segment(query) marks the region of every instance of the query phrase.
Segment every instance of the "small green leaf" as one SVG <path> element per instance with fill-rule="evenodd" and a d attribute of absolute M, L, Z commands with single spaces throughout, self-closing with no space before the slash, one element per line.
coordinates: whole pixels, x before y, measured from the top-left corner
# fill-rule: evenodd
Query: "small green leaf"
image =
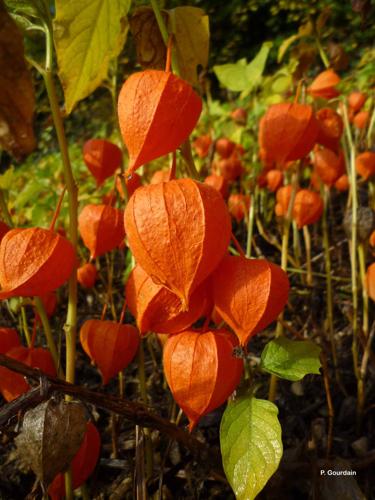
<path fill-rule="evenodd" d="M 209 47 L 209 19 L 202 9 L 195 7 L 188 7 L 182 6 L 168 11 L 171 30 L 175 36 L 178 64 L 181 77 L 193 85 L 198 84 L 197 71 L 197 66 L 200 65 L 205 69 L 208 63 Z"/>
<path fill-rule="evenodd" d="M 242 91 L 248 88 L 249 84 L 247 76 L 247 71 L 246 59 L 242 59 L 233 64 L 215 65 L 213 68 L 216 75 L 222 85 L 232 91 Z"/>
<path fill-rule="evenodd" d="M 11 167 L 7 169 L 4 173 L 5 174 L 0 175 L 0 189 L 7 190 L 9 190 L 12 186 L 12 184 L 14 180 L 14 168 L 12 165 Z"/>
<path fill-rule="evenodd" d="M 260 83 L 260 80 L 263 73 L 268 56 L 270 50 L 272 46 L 272 42 L 264 42 L 261 48 L 258 53 L 252 61 L 247 65 L 246 74 L 250 84 L 252 89 L 253 88 Z"/>
<path fill-rule="evenodd" d="M 312 342 L 308 340 L 304 341 L 294 341 L 284 338 L 279 338 L 268 343 L 262 352 L 260 365 L 263 370 L 288 380 L 293 381 L 301 380 L 306 374 L 320 374 L 319 368 L 321 366 L 319 358 L 320 348 Z"/>
<path fill-rule="evenodd" d="M 126 16 L 130 6 L 130 0 L 56 0 L 56 17 L 54 21 L 54 40 L 57 54 L 59 75 L 64 90 L 66 109 L 68 115 L 77 102 L 86 97 L 96 89 L 106 77 L 110 60 L 118 55 L 121 50 L 126 38 L 128 27 Z"/>
<path fill-rule="evenodd" d="M 283 451 L 281 436 L 281 427 L 277 417 L 278 413 L 277 407 L 269 401 L 258 399 L 252 396 L 248 396 L 239 399 L 228 405 L 223 415 L 220 428 L 220 443 L 224 470 L 227 478 L 238 500 L 252 500 L 264 487 L 269 479 L 277 470 Z"/>

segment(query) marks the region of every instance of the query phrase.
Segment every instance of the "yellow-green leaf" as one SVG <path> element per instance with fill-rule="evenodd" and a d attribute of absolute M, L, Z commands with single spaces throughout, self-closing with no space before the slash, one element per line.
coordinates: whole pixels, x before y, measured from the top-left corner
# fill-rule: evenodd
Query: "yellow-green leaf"
<path fill-rule="evenodd" d="M 57 55 L 59 76 L 64 90 L 66 111 L 70 113 L 78 101 L 86 97 L 96 89 L 107 76 L 110 59 L 118 55 L 125 41 L 128 28 L 126 15 L 130 6 L 130 0 L 56 0 L 56 17 L 54 21 L 54 39 Z"/>
<path fill-rule="evenodd" d="M 194 86 L 198 83 L 197 72 L 197 66 L 200 65 L 205 69 L 208 63 L 209 43 L 209 19 L 202 9 L 194 7 L 178 7 L 168 11 L 169 17 L 169 31 L 173 33 L 175 38 L 176 50 L 180 75 L 184 79 Z"/>
<path fill-rule="evenodd" d="M 227 478 L 238 500 L 253 500 L 264 487 L 267 482 L 277 469 L 283 452 L 281 436 L 281 427 L 277 417 L 278 413 L 277 407 L 269 401 L 258 399 L 252 396 L 246 396 L 238 399 L 228 405 L 223 415 L 220 428 L 220 443 L 224 470 Z"/>

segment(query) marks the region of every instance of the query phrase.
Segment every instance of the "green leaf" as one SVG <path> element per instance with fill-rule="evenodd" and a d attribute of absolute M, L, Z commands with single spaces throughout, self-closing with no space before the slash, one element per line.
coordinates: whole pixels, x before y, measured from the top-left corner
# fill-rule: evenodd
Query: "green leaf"
<path fill-rule="evenodd" d="M 208 63 L 209 47 L 209 18 L 202 9 L 195 7 L 178 7 L 168 11 L 171 30 L 175 36 L 176 48 L 180 76 L 191 84 L 194 85 L 198 84 L 197 71 L 197 66 L 200 65 L 205 69 Z"/>
<path fill-rule="evenodd" d="M 247 70 L 246 59 L 240 59 L 237 63 L 233 64 L 215 65 L 213 68 L 216 75 L 222 85 L 232 91 L 242 91 L 248 88 L 249 83 L 247 76 Z"/>
<path fill-rule="evenodd" d="M 262 352 L 260 365 L 263 370 L 288 380 L 293 381 L 301 380 L 307 374 L 320 374 L 319 368 L 321 366 L 319 358 L 320 348 L 312 342 L 308 340 L 304 341 L 294 341 L 284 338 L 279 338 L 268 343 Z"/>
<path fill-rule="evenodd" d="M 56 0 L 56 17 L 54 21 L 54 39 L 57 55 L 59 76 L 64 90 L 66 110 L 69 114 L 77 102 L 86 97 L 96 89 L 107 76 L 110 59 L 118 55 L 121 50 L 126 38 L 128 27 L 126 16 L 130 6 L 130 0 Z"/>
<path fill-rule="evenodd" d="M 281 427 L 277 417 L 278 413 L 277 407 L 269 401 L 258 399 L 252 396 L 248 396 L 239 399 L 228 405 L 223 415 L 220 428 L 220 443 L 224 470 L 227 478 L 238 500 L 252 500 L 264 487 L 269 479 L 277 469 L 282 456 L 283 450 L 281 436 Z"/>
<path fill-rule="evenodd" d="M 12 166 L 6 170 L 4 174 L 0 175 L 0 189 L 7 190 L 9 190 L 12 186 L 12 184 L 14 180 L 14 167 Z"/>
<path fill-rule="evenodd" d="M 252 89 L 253 88 L 260 83 L 260 80 L 263 73 L 268 56 L 270 50 L 272 46 L 272 42 L 264 42 L 261 48 L 258 53 L 252 61 L 247 65 L 246 74 L 250 84 Z"/>

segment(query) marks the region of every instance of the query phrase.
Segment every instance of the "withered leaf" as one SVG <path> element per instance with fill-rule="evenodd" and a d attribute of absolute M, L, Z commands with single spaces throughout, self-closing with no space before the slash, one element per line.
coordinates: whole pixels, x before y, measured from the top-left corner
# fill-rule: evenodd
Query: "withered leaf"
<path fill-rule="evenodd" d="M 135 10 L 130 20 L 130 30 L 134 38 L 136 46 L 137 60 L 140 65 L 146 69 L 164 69 L 166 60 L 166 47 L 162 37 L 152 7 L 142 6 Z M 168 19 L 168 14 L 163 11 L 162 14 L 165 24 Z"/>
<path fill-rule="evenodd" d="M 62 401 L 58 402 L 52 398 L 47 401 L 28 411 L 24 417 L 22 431 L 15 440 L 20 458 L 32 469 L 45 488 L 47 487 L 58 473 L 66 470 L 80 447 L 86 431 L 86 421 L 83 406 L 79 403 Z"/>
<path fill-rule="evenodd" d="M 35 101 L 33 86 L 30 74 L 25 63 L 23 41 L 22 35 L 17 26 L 5 9 L 4 2 L 0 0 L 0 65 L 1 69 L 0 76 L 0 146 L 19 159 L 31 153 L 36 146 L 32 123 Z"/>

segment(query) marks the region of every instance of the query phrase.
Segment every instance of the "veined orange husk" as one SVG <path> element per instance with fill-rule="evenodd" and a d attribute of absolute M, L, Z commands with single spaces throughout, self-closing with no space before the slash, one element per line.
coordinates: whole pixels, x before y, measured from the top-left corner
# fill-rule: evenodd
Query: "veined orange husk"
<path fill-rule="evenodd" d="M 295 199 L 292 214 L 293 218 L 296 222 L 299 229 L 306 225 L 312 224 L 318 221 L 321 217 L 323 213 L 324 205 L 323 201 L 319 194 L 314 191 L 306 189 L 302 189 L 297 192 Z"/>
<path fill-rule="evenodd" d="M 102 139 L 91 139 L 86 141 L 83 147 L 83 158 L 86 165 L 96 180 L 99 187 L 108 177 L 111 177 L 120 166 L 122 161 L 122 152 L 119 147 L 109 141 Z"/>
<path fill-rule="evenodd" d="M 20 345 L 7 351 L 6 355 L 13 359 L 15 359 L 33 368 L 38 368 L 47 375 L 56 376 L 56 371 L 52 357 L 48 349 L 40 348 L 27 348 Z M 8 369 L 1 366 L 0 369 L 0 391 L 6 401 L 9 402 L 15 399 L 30 389 L 30 387 L 23 376 Z"/>
<path fill-rule="evenodd" d="M 319 129 L 317 139 L 317 143 L 318 143 L 336 152 L 338 151 L 340 139 L 342 135 L 344 125 L 341 117 L 336 111 L 328 107 L 320 109 L 316 114 L 316 116 L 319 125 Z"/>
<path fill-rule="evenodd" d="M 6 233 L 0 244 L 0 299 L 5 299 L 14 296 L 39 296 L 55 290 L 68 280 L 76 264 L 76 256 L 74 248 L 69 241 L 54 231 L 40 228 L 30 228 L 26 229 L 14 229 Z"/>
<path fill-rule="evenodd" d="M 123 242 L 125 235 L 123 224 L 123 212 L 108 205 L 99 205 L 89 204 L 84 207 L 79 216 L 78 221 L 78 225 L 81 236 L 85 246 L 89 249 L 91 258 L 95 258 L 108 252 L 119 246 Z"/>
<path fill-rule="evenodd" d="M 375 153 L 371 151 L 367 151 L 360 154 L 356 157 L 356 171 L 362 178 L 366 180 L 375 175 Z"/>
<path fill-rule="evenodd" d="M 231 228 L 230 218 L 221 194 L 211 186 L 189 179 L 180 179 L 153 185 L 145 186 L 136 190 L 130 199 L 125 211 L 125 227 L 129 246 L 137 262 L 156 284 L 163 285 L 178 296 L 181 300 L 183 309 L 187 311 L 191 294 L 205 280 L 218 264 L 225 254 L 230 240 Z"/>
<path fill-rule="evenodd" d="M 137 265 L 130 274 L 126 286 L 126 300 L 130 311 L 136 320 L 138 328 L 141 333 L 153 332 L 170 334 L 179 332 L 189 327 L 202 316 L 205 309 L 207 288 L 203 282 L 193 293 L 190 300 L 188 311 L 181 311 L 181 300 L 173 293 L 164 287 L 154 283 L 147 273 L 138 265 Z"/>
<path fill-rule="evenodd" d="M 73 489 L 76 489 L 84 483 L 94 470 L 100 455 L 101 440 L 98 430 L 92 422 L 87 422 L 86 432 L 80 448 L 74 457 L 71 464 L 72 478 L 72 483 Z M 48 494 L 51 498 L 51 500 L 59 500 L 65 497 L 65 487 L 64 474 L 60 472 L 54 479 L 48 488 Z"/>
<path fill-rule="evenodd" d="M 301 159 L 309 153 L 315 144 L 318 132 L 318 123 L 313 112 L 313 108 L 309 105 L 293 103 L 278 103 L 280 104 L 271 105 L 260 121 L 259 128 L 259 143 L 261 150 L 267 157 L 269 161 L 272 160 L 281 166 L 287 162 Z"/>
<path fill-rule="evenodd" d="M 331 68 L 322 72 L 315 78 L 310 86 L 307 90 L 309 94 L 315 98 L 331 99 L 341 94 L 335 87 L 340 82 L 340 78 Z"/>
<path fill-rule="evenodd" d="M 175 400 L 188 417 L 190 423 L 189 427 L 190 431 L 195 427 L 201 417 L 223 404 L 239 384 L 243 370 L 243 360 L 233 357 L 233 349 L 239 344 L 234 335 L 225 329 L 207 331 L 203 333 L 193 330 L 188 330 L 169 337 L 164 347 L 163 354 L 163 363 L 166 379 Z"/>
<path fill-rule="evenodd" d="M 108 383 L 110 379 L 116 375 L 132 361 L 138 349 L 140 338 L 138 330 L 132 325 L 118 323 L 110 321 L 96 320 L 87 320 L 82 326 L 80 330 L 80 338 L 81 344 L 85 352 L 98 367 L 101 373 L 104 385 Z"/>
<path fill-rule="evenodd" d="M 129 152 L 129 170 L 132 171 L 146 163 L 176 150 L 188 137 L 194 128 L 199 118 L 202 108 L 202 100 L 188 83 L 172 73 L 158 70 L 147 70 L 133 74 L 126 80 L 121 89 L 118 101 L 118 114 L 120 127 L 124 142 Z"/>
<path fill-rule="evenodd" d="M 77 271 L 77 280 L 80 285 L 86 288 L 92 288 L 95 284 L 97 277 L 97 270 L 94 264 L 90 263 L 86 263 L 78 268 Z"/>
<path fill-rule="evenodd" d="M 327 148 L 320 149 L 314 149 L 314 170 L 317 174 L 324 184 L 331 187 L 336 181 L 340 177 L 345 173 L 345 168 L 344 157 L 342 153 L 338 154 L 331 150 Z"/>
<path fill-rule="evenodd" d="M 283 309 L 288 300 L 289 282 L 287 275 L 280 267 L 264 259 L 248 259 L 243 257 L 226 256 L 212 275 L 213 290 L 215 307 L 220 315 L 236 334 L 242 346 L 246 345 L 250 338 L 267 327 L 270 323 L 274 321 Z"/>

